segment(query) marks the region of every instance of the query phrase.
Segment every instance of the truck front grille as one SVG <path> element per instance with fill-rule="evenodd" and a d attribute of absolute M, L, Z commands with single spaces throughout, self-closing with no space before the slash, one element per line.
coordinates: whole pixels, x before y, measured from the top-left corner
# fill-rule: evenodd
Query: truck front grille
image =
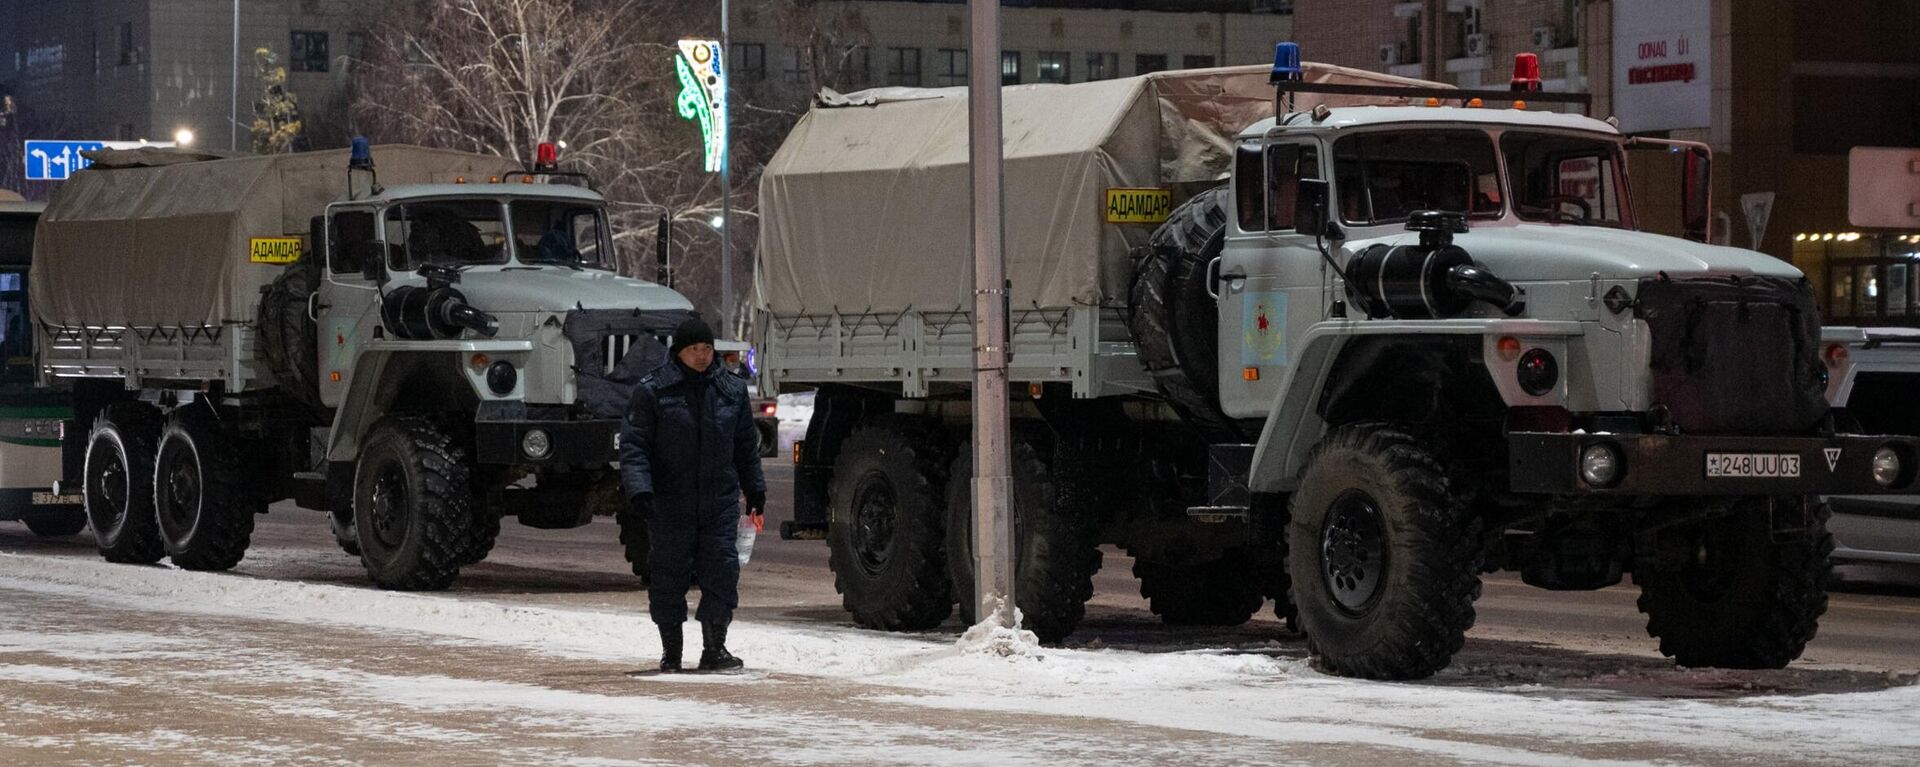
<path fill-rule="evenodd" d="M 1635 316 L 1648 324 L 1653 347 L 1650 362 L 1655 404 L 1666 408 L 1673 424 L 1684 432 L 1704 434 L 1801 434 L 1811 431 L 1826 414 L 1824 369 L 1818 356 L 1819 318 L 1806 280 L 1768 277 L 1698 277 L 1675 279 L 1661 276 L 1643 280 L 1634 303 Z"/>

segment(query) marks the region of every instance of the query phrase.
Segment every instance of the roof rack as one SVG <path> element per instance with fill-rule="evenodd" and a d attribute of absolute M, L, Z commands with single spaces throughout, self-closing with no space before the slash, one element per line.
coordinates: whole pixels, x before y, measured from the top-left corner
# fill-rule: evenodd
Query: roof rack
<path fill-rule="evenodd" d="M 1442 103 L 1458 101 L 1462 104 L 1475 99 L 1487 102 L 1525 102 L 1581 105 L 1583 115 L 1591 108 L 1593 97 L 1591 93 L 1557 93 L 1553 92 L 1483 89 L 1465 89 L 1423 86 L 1372 85 L 1337 83 L 1312 83 L 1301 81 L 1283 81 L 1274 83 L 1277 106 L 1285 95 L 1300 93 L 1418 99 L 1436 99 Z"/>

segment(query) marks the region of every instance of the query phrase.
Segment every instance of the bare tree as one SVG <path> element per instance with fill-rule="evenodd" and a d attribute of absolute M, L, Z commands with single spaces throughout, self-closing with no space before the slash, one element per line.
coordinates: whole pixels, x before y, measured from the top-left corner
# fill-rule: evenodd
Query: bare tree
<path fill-rule="evenodd" d="M 262 88 L 261 97 L 254 107 L 254 117 L 250 125 L 253 151 L 257 154 L 278 154 L 290 151 L 302 128 L 297 97 L 287 89 L 287 70 L 278 65 L 279 59 L 270 49 L 262 47 L 255 50 L 255 75 Z"/>

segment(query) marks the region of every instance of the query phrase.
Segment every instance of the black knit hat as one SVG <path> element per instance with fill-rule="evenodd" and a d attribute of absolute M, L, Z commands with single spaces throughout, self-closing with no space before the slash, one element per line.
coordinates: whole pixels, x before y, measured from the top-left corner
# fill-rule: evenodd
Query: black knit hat
<path fill-rule="evenodd" d="M 676 356 L 684 349 L 692 345 L 702 343 L 713 344 L 715 340 L 715 335 L 711 328 L 698 316 L 693 316 L 682 322 L 674 331 L 669 353 Z"/>

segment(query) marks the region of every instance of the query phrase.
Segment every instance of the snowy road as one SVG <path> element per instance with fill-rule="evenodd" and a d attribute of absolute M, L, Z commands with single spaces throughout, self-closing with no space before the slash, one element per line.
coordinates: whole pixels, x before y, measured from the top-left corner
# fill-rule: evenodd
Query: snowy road
<path fill-rule="evenodd" d="M 645 595 L 625 571 L 608 523 L 563 533 L 508 526 L 496 553 L 444 594 L 395 594 L 367 589 L 356 561 L 333 549 L 321 515 L 276 506 L 247 560 L 230 575 L 108 565 L 93 555 L 88 540 L 38 541 L 11 523 L 0 527 L 0 764 L 691 764 L 1377 764 L 1381 762 L 1527 764 L 1708 763 L 1908 764 L 1920 742 L 1920 601 L 1911 590 L 1840 594 L 1805 660 L 1785 672 L 1690 672 L 1660 662 L 1633 611 L 1631 586 L 1590 594 L 1550 594 L 1495 577 L 1480 604 L 1481 621 L 1454 667 L 1423 684 L 1376 684 L 1324 677 L 1305 668 L 1303 645 L 1269 617 L 1232 631 L 1164 629 L 1150 620 L 1133 591 L 1126 558 L 1109 550 L 1088 624 L 1063 648 L 1009 659 L 958 652 L 954 628 L 920 635 L 886 635 L 849 628 L 833 593 L 821 542 L 765 540 L 748 570 L 735 648 L 759 673 L 746 677 L 628 677 L 625 672 L 652 664 L 658 642 L 644 616 Z M 774 514 L 786 512 L 787 474 L 775 470 Z"/>

